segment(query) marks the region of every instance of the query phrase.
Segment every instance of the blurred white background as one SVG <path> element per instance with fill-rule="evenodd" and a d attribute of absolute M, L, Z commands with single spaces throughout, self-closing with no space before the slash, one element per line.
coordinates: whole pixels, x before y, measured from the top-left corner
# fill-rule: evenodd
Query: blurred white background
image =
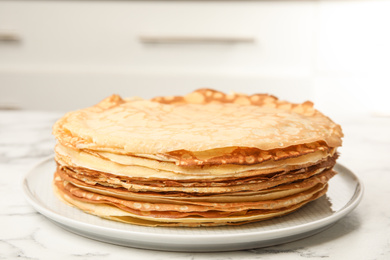
<path fill-rule="evenodd" d="M 293 102 L 314 101 L 317 108 L 332 117 L 348 116 L 357 117 L 363 115 L 390 116 L 390 1 L 352 1 L 309 0 L 293 1 L 162 1 L 0 1 L 0 109 L 71 110 L 89 106 L 114 93 L 124 96 L 140 96 L 146 98 L 161 95 L 181 95 L 198 88 L 208 87 L 229 92 L 258 93 L 265 92 Z"/>

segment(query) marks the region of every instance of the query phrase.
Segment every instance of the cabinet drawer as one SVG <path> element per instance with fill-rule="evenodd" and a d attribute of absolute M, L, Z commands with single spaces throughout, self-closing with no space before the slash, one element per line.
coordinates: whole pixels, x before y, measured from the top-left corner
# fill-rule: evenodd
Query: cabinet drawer
<path fill-rule="evenodd" d="M 287 74 L 292 75 L 309 73 L 312 59 L 312 53 L 314 24 L 313 9 L 315 4 L 310 1 L 265 2 L 259 1 L 238 2 L 232 1 L 188 1 L 127 1 L 109 2 L 101 1 L 37 2 L 33 1 L 23 2 L 1 1 L 0 6 L 0 31 L 14 37 L 14 41 L 0 40 L 0 68 L 17 68 L 89 70 L 122 70 L 136 72 L 148 71 L 162 73 L 169 71 L 211 73 L 249 73 L 271 75 Z"/>

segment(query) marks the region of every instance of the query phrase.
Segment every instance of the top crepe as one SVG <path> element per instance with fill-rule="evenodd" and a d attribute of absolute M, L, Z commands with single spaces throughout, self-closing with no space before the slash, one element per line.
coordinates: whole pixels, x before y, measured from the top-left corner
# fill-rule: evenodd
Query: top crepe
<path fill-rule="evenodd" d="M 279 149 L 297 145 L 318 142 L 325 142 L 328 147 L 337 147 L 341 145 L 342 132 L 340 126 L 313 108 L 313 104 L 309 102 L 298 104 L 289 103 L 268 95 L 252 95 L 232 94 L 228 95 L 220 92 L 206 89 L 201 89 L 183 97 L 172 97 L 156 98 L 152 100 L 134 99 L 123 99 L 117 95 L 112 95 L 94 106 L 68 113 L 55 124 L 53 130 L 54 135 L 61 144 L 73 148 L 112 152 L 120 154 L 158 154 L 181 150 L 196 152 L 222 148 L 241 147 L 249 147 L 264 150 Z"/>

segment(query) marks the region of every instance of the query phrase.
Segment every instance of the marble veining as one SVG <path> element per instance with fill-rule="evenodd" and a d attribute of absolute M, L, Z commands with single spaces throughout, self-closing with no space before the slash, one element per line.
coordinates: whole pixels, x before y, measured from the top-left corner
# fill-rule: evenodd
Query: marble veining
<path fill-rule="evenodd" d="M 388 164 L 390 157 L 390 118 L 375 118 L 365 117 L 357 119 L 345 118 L 336 122 L 342 125 L 345 135 L 344 141 L 339 162 L 356 173 L 365 185 L 365 195 L 360 205 L 351 213 L 328 229 L 313 236 L 293 242 L 265 248 L 228 252 L 205 253 L 165 252 L 124 247 L 105 243 L 82 237 L 62 229 L 34 210 L 23 197 L 21 183 L 23 177 L 37 162 L 53 153 L 54 139 L 51 134 L 51 127 L 62 114 L 53 112 L 7 111 L 0 111 L 0 259 L 140 259 L 200 260 L 205 259 L 217 260 L 240 259 L 363 259 L 390 259 L 390 208 L 388 204 L 390 193 L 388 186 L 390 182 L 390 168 Z"/>

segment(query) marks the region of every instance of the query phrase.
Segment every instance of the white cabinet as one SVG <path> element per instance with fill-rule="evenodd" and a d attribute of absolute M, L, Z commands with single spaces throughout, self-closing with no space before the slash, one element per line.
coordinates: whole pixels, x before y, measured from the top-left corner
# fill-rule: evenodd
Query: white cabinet
<path fill-rule="evenodd" d="M 190 89 L 202 87 L 251 92 L 261 92 L 273 87 L 278 95 L 285 96 L 286 92 L 298 96 L 309 88 L 312 69 L 315 32 L 315 1 L 0 1 L 0 34 L 7 36 L 0 43 L 0 88 L 4 95 L 0 96 L 0 104 L 26 107 L 32 92 L 53 92 L 56 106 L 60 108 L 62 103 L 72 101 L 77 107 L 81 95 L 84 99 L 96 93 L 104 96 L 111 92 L 122 92 L 126 95 L 138 94 L 146 97 L 163 94 L 170 91 L 168 87 L 181 88 L 186 92 Z M 48 100 L 43 100 L 36 108 L 44 107 Z M 20 93 L 25 93 L 25 98 L 19 97 Z M 101 96 L 90 98 L 95 101 Z M 81 100 L 79 104 L 85 104 L 85 100 Z M 30 86 L 36 89 L 25 90 Z"/>
<path fill-rule="evenodd" d="M 262 75 L 306 75 L 310 71 L 313 39 L 313 4 L 309 2 L 227 1 L 166 1 L 121 1 L 117 2 L 103 1 L 72 1 L 14 2 L 0 2 L 0 29 L 14 32 L 21 41 L 17 46 L 0 46 L 0 67 L 44 68 L 49 67 L 63 69 L 102 69 L 136 71 L 185 71 L 206 73 L 254 73 Z M 183 40 L 176 43 L 162 43 L 166 38 Z M 161 43 L 147 43 L 147 39 L 153 39 Z"/>

